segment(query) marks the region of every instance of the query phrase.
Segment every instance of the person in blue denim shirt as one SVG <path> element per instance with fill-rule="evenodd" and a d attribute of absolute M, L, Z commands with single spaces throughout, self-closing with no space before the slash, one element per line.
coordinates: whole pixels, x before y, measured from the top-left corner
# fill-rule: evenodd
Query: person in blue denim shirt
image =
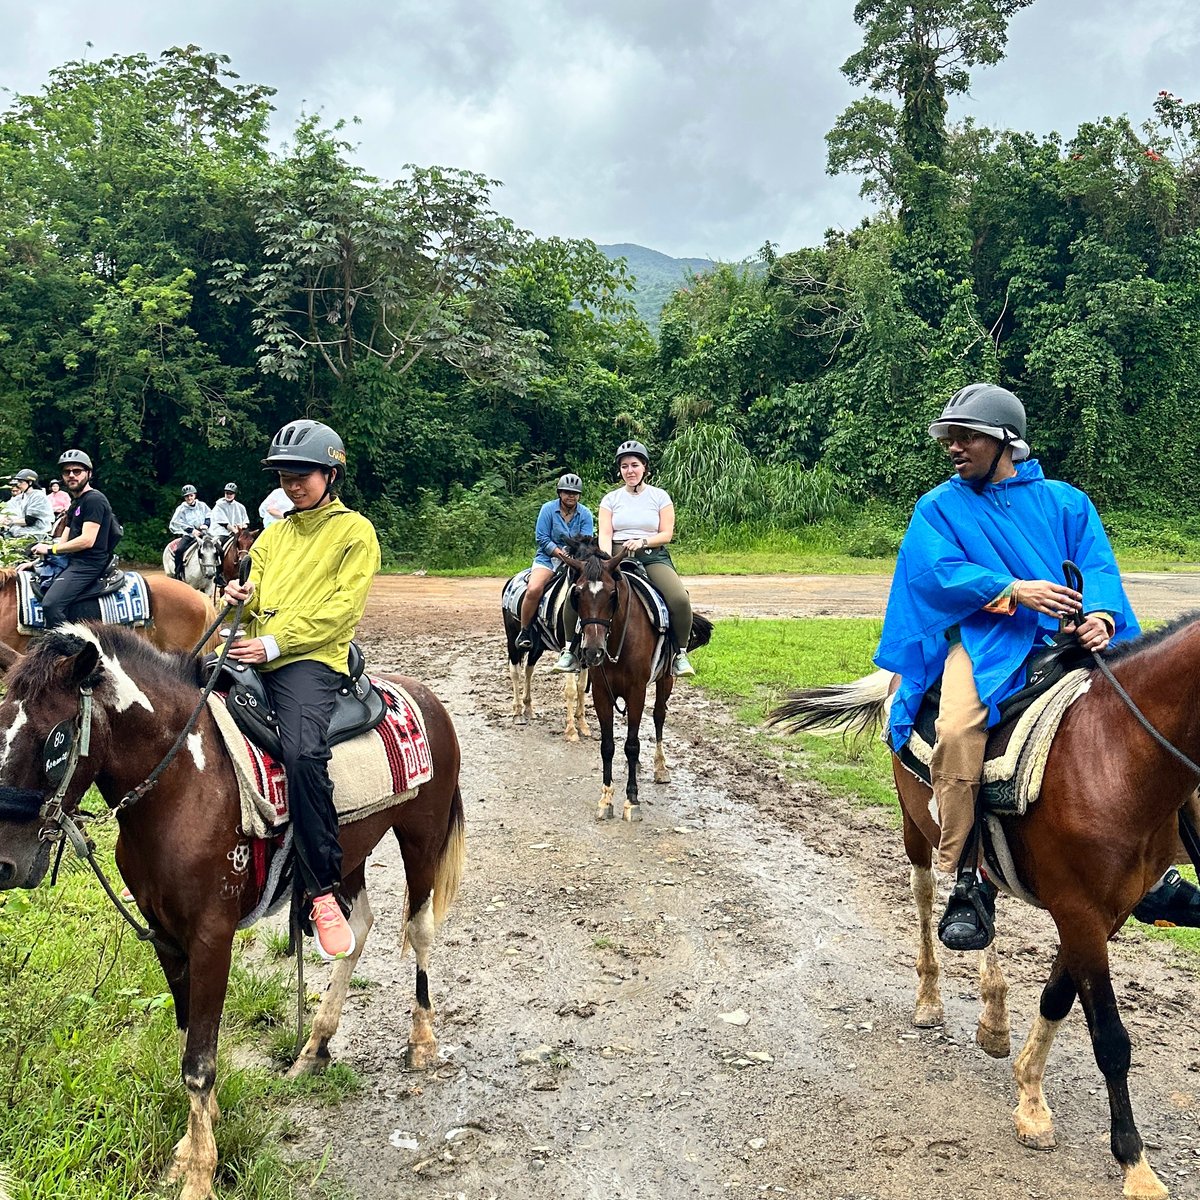
<path fill-rule="evenodd" d="M 557 498 L 542 505 L 535 527 L 535 539 L 537 547 L 520 613 L 522 628 L 515 642 L 517 649 L 529 650 L 533 647 L 534 624 L 538 605 L 559 560 L 565 557 L 564 544 L 569 538 L 594 535 L 595 524 L 592 512 L 580 503 L 582 483 L 578 475 L 567 472 L 558 479 Z"/>

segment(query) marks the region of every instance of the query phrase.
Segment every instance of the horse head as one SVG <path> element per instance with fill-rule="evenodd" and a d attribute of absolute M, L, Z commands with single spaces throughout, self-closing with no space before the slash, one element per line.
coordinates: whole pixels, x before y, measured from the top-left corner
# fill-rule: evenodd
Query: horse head
<path fill-rule="evenodd" d="M 238 565 L 247 555 L 262 531 L 253 527 L 243 528 L 232 534 L 222 543 L 221 577 L 227 581 L 237 577 Z"/>
<path fill-rule="evenodd" d="M 81 734 L 81 688 L 94 686 L 100 679 L 101 649 L 94 637 L 82 638 L 63 631 L 48 634 L 31 654 L 19 657 L 7 677 L 7 692 L 0 706 L 0 889 L 37 887 L 48 866 L 52 842 L 43 835 L 45 804 L 66 772 L 72 749 Z M 83 757 L 62 798 L 67 811 L 76 806 L 94 777 L 95 769 Z"/>
<path fill-rule="evenodd" d="M 219 542 L 210 531 L 205 530 L 198 540 L 196 551 L 203 578 L 210 582 L 216 577 L 221 561 L 221 551 Z"/>
<path fill-rule="evenodd" d="M 609 654 L 609 636 L 613 622 L 618 616 L 622 596 L 627 593 L 629 584 L 620 576 L 619 564 L 627 555 L 623 546 L 615 555 L 605 554 L 594 538 L 579 538 L 569 542 L 567 564 L 573 575 L 571 593 L 581 627 L 580 653 L 585 664 L 590 668 L 598 667 Z"/>

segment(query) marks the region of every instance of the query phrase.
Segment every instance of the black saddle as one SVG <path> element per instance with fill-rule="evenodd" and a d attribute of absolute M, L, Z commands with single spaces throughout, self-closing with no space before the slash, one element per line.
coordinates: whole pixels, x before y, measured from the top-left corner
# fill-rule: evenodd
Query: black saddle
<path fill-rule="evenodd" d="M 88 600 L 95 600 L 122 590 L 126 583 L 126 575 L 124 569 L 120 567 L 118 558 L 114 555 L 110 560 L 104 572 L 95 583 L 72 602 L 72 606 Z M 61 572 L 44 581 L 35 570 L 30 572 L 33 591 L 39 601 L 43 599 L 45 592 Z"/>
<path fill-rule="evenodd" d="M 282 757 L 276 714 L 272 711 L 266 687 L 259 672 L 251 666 L 226 660 L 216 689 L 227 690 L 227 708 L 241 732 L 258 747 L 278 760 Z M 383 697 L 365 674 L 365 657 L 357 643 L 352 641 L 348 658 L 348 669 L 340 687 L 328 733 L 328 743 L 332 746 L 374 729 L 383 719 L 387 711 Z M 208 678 L 216 668 L 218 656 L 214 653 L 205 657 L 204 667 Z"/>

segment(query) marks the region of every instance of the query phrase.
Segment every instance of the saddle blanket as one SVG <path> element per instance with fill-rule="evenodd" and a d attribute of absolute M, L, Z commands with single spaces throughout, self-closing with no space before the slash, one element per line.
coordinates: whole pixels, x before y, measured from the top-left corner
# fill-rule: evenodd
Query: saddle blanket
<path fill-rule="evenodd" d="M 150 591 L 141 573 L 126 571 L 124 586 L 119 590 L 96 599 L 84 598 L 71 607 L 77 611 L 82 605 L 94 605 L 98 610 L 98 619 L 107 624 L 141 627 L 151 620 Z M 18 605 L 18 632 L 26 636 L 44 629 L 45 623 L 41 600 L 35 591 L 32 572 L 19 570 L 16 574 Z"/>
<path fill-rule="evenodd" d="M 397 684 L 377 678 L 371 680 L 383 696 L 388 713 L 375 729 L 333 747 L 329 769 L 339 821 L 349 823 L 413 798 L 418 788 L 433 778 L 432 759 L 422 714 L 414 699 Z M 239 783 L 243 832 L 252 838 L 266 838 L 288 822 L 287 788 L 283 765 L 248 740 L 232 720 L 224 696 L 214 692 L 207 704 L 232 760 Z"/>
<path fill-rule="evenodd" d="M 1031 703 L 1015 720 L 999 725 L 990 732 L 982 781 L 981 798 L 984 810 L 1004 814 L 1022 815 L 1038 798 L 1053 738 L 1069 706 L 1089 689 L 1091 671 L 1078 669 L 1070 672 Z M 930 783 L 930 765 L 933 752 L 935 711 L 927 713 L 924 705 L 909 740 L 899 756 L 904 766 L 926 784 Z"/>

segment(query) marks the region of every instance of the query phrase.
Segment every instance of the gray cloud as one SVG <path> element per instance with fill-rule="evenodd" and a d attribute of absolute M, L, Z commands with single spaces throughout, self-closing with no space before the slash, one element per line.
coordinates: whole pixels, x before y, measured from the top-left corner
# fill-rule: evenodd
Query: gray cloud
<path fill-rule="evenodd" d="M 469 167 L 504 181 L 498 208 L 538 233 L 640 242 L 671 253 L 742 258 L 770 238 L 787 248 L 816 242 L 827 226 L 852 226 L 865 211 L 854 179 L 826 177 L 824 134 L 854 94 L 837 68 L 860 41 L 847 0 L 604 0 L 586 5 L 578 0 L 345 0 L 334 7 L 312 0 L 108 2 L 45 0 L 38 6 L 0 0 L 0 25 L 9 35 L 0 50 L 0 81 L 19 92 L 38 89 L 51 67 L 75 56 L 158 50 L 190 41 L 229 55 L 242 78 L 278 88 L 274 137 L 283 142 L 303 109 L 321 111 L 328 120 L 356 116 L 360 161 L 375 174 L 391 177 L 408 161 Z M 970 96 L 955 99 L 951 115 L 1041 132 L 1072 132 L 1081 120 L 1124 111 L 1144 120 L 1159 87 L 1196 99 L 1200 13 L 1190 0 L 1042 0 L 1013 19 L 1008 59 L 976 76 Z"/>

